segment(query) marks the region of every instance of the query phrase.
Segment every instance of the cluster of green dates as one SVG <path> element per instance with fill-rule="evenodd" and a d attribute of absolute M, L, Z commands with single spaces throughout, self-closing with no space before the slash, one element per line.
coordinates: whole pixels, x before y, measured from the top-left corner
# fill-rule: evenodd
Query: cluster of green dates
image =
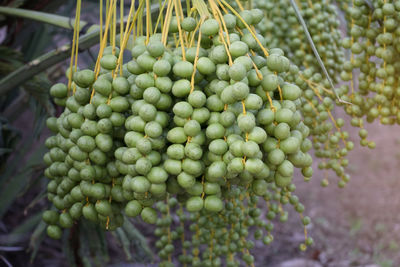
<path fill-rule="evenodd" d="M 389 125 L 400 123 L 399 101 L 400 93 L 397 74 L 400 70 L 400 65 L 398 60 L 400 53 L 400 32 L 398 27 L 400 20 L 398 14 L 400 10 L 400 3 L 397 1 L 373 1 L 369 4 L 363 1 L 353 1 L 353 3 L 347 3 L 346 13 L 348 21 L 348 36 L 342 40 L 342 44 L 343 48 L 348 50 L 350 57 L 343 65 L 343 70 L 340 77 L 344 81 L 348 82 L 349 92 L 344 99 L 354 104 L 346 107 L 345 112 L 353 117 L 351 123 L 353 126 L 362 128 L 359 133 L 361 139 L 360 143 L 364 146 L 375 146 L 375 144 L 367 141 L 367 133 L 363 126 L 364 117 L 368 123 L 378 119 L 382 124 Z"/>
<path fill-rule="evenodd" d="M 156 235 L 160 236 L 157 246 L 163 266 L 173 266 L 170 259 L 176 249 L 174 244 L 185 232 L 184 226 L 190 223 L 191 239 L 183 240 L 183 249 L 192 249 L 179 256 L 180 262 L 192 266 L 222 266 L 221 257 L 226 257 L 226 266 L 239 266 L 241 262 L 236 255 L 249 265 L 255 260 L 249 251 L 255 244 L 247 238 L 251 227 L 257 227 L 254 237 L 268 244 L 272 241 L 273 219 L 279 214 L 282 222 L 287 220 L 288 213 L 281 206 L 290 203 L 298 213 L 304 212 L 304 207 L 293 193 L 295 189 L 292 179 L 297 167 L 307 180 L 312 176 L 312 158 L 308 152 L 313 146 L 308 137 L 314 130 L 312 123 L 304 120 L 302 112 L 304 84 L 299 69 L 284 56 L 283 50 L 276 48 L 266 51 L 267 39 L 249 30 L 259 25 L 263 18 L 263 12 L 258 9 L 240 11 L 241 20 L 231 14 L 223 15 L 224 27 L 215 18 L 209 18 L 197 29 L 198 20 L 192 17 L 184 18 L 178 25 L 176 16 L 172 18 L 166 45 L 162 44 L 162 34 L 154 34 L 148 40 L 143 36 L 137 37 L 131 51 L 132 59 L 123 65 L 120 73 L 117 67 L 119 51 L 117 47 L 106 47 L 100 62 L 101 69 L 99 75 L 88 69 L 76 71 L 70 88 L 63 84 L 55 84 L 50 91 L 57 104 L 66 107 L 61 115 L 47 119 L 47 126 L 54 134 L 45 141 L 49 151 L 44 157 L 47 168 L 44 173 L 50 180 L 48 184 L 48 198 L 56 208 L 44 212 L 43 219 L 48 225 L 47 231 L 50 237 L 57 239 L 62 237 L 62 228 L 70 228 L 82 217 L 95 223 L 107 230 L 114 230 L 123 224 L 124 218 L 140 216 L 144 222 L 157 225 Z M 184 48 L 175 45 L 174 36 L 180 32 L 179 26 L 188 35 L 201 36 L 201 42 Z M 268 204 L 266 220 L 261 218 L 261 212 L 257 205 L 260 199 Z M 173 228 L 174 221 L 172 214 L 178 214 L 180 226 Z M 303 247 L 312 243 L 312 239 L 306 239 Z M 310 223 L 308 217 L 304 217 L 303 225 Z M 203 244 L 209 247 L 203 251 Z"/>
<path fill-rule="evenodd" d="M 255 5 L 264 11 L 265 16 L 263 20 L 257 27 L 258 31 L 267 39 L 267 46 L 271 48 L 276 47 L 281 48 L 294 64 L 300 68 L 299 75 L 288 74 L 286 79 L 300 87 L 303 92 L 301 98 L 302 104 L 299 110 L 303 116 L 303 120 L 310 130 L 310 137 L 316 158 L 320 158 L 319 169 L 331 170 L 339 177 L 338 186 L 343 188 L 350 178 L 345 169 L 348 165 L 347 153 L 354 148 L 354 144 L 349 140 L 350 134 L 343 129 L 345 119 L 335 116 L 334 112 L 335 106 L 342 106 L 346 109 L 352 109 L 351 105 L 338 101 L 337 96 L 348 101 L 349 87 L 344 85 L 334 89 L 335 94 L 330 83 L 322 73 L 322 69 L 312 50 L 303 28 L 299 22 L 294 9 L 289 1 L 280 1 L 271 0 L 267 1 L 255 1 Z M 345 52 L 341 45 L 341 31 L 337 5 L 333 3 L 325 3 L 321 1 L 296 1 L 298 8 L 323 63 L 333 82 L 341 81 L 340 74 L 345 61 Z M 324 186 L 329 184 L 327 176 L 320 182 Z M 364 140 L 369 147 L 373 148 L 375 143 Z M 366 129 L 359 135 L 366 136 Z"/>
<path fill-rule="evenodd" d="M 265 12 L 265 17 L 258 27 L 260 32 L 267 40 L 268 47 L 272 48 L 277 47 L 282 49 L 292 62 L 298 66 L 308 69 L 314 73 L 322 73 L 322 70 L 313 52 L 304 32 L 303 28 L 300 24 L 293 8 L 289 0 L 282 1 L 272 0 L 262 1 L 255 1 L 255 5 Z M 302 0 L 296 2 L 301 15 L 305 22 L 308 30 L 315 46 L 330 76 L 335 82 L 342 69 L 342 66 L 345 59 L 343 49 L 341 49 L 341 38 L 340 23 L 337 8 L 334 3 L 325 3 L 325 1 L 312 1 Z M 326 80 L 322 80 L 323 85 L 329 88 L 329 84 Z"/>

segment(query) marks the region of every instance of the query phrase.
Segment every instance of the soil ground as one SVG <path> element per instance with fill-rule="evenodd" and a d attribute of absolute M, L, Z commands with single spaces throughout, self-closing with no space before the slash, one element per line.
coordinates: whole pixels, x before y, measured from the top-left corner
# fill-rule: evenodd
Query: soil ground
<path fill-rule="evenodd" d="M 325 173 L 317 169 L 317 160 L 314 160 L 314 168 L 315 172 L 311 181 L 305 184 L 299 176 L 295 182 L 297 187 L 296 193 L 306 208 L 305 213 L 312 218 L 312 223 L 308 228 L 309 234 L 313 237 L 315 244 L 305 252 L 299 252 L 298 245 L 304 239 L 301 222 L 296 212 L 292 212 L 288 222 L 284 224 L 277 224 L 274 236 L 275 240 L 268 248 L 256 247 L 261 253 L 256 252 L 258 266 L 280 266 L 280 263 L 294 259 L 309 259 L 319 263 L 323 266 L 336 267 L 377 265 L 383 267 L 400 266 L 400 216 L 398 211 L 400 202 L 400 197 L 398 193 L 400 188 L 399 173 L 397 169 L 400 159 L 400 145 L 399 126 L 385 126 L 376 123 L 365 126 L 369 132 L 369 139 L 375 141 L 377 145 L 374 151 L 357 145 L 349 155 L 350 164 L 348 170 L 352 177 L 345 189 L 339 189 L 336 185 L 337 178 L 333 172 L 328 174 L 330 185 L 324 188 L 319 185 Z M 304 262 L 300 261 L 289 266 L 303 266 Z M 355 141 L 357 140 L 357 131 L 351 130 Z"/>

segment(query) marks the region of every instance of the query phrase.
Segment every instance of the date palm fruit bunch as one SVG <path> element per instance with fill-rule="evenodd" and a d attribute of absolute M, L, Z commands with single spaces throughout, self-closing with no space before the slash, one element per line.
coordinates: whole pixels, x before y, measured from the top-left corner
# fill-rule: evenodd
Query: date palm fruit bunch
<path fill-rule="evenodd" d="M 258 8 L 262 9 L 265 15 L 263 20 L 258 26 L 260 32 L 266 38 L 268 47 L 272 48 L 277 47 L 283 49 L 285 53 L 291 60 L 294 63 L 302 69 L 305 68 L 317 75 L 323 72 L 313 52 L 304 32 L 302 25 L 300 25 L 294 10 L 289 0 L 282 1 L 270 0 L 265 1 L 256 1 L 255 4 Z M 326 3 L 323 1 L 312 1 L 302 0 L 296 2 L 301 15 L 306 25 L 315 46 L 330 76 L 335 82 L 341 71 L 343 63 L 345 59 L 344 52 L 340 43 L 341 39 L 340 24 L 337 8 L 334 3 Z M 324 79 L 322 84 L 326 87 L 330 89 L 330 84 Z"/>
<path fill-rule="evenodd" d="M 385 125 L 391 125 L 400 122 L 399 101 L 398 78 L 396 74 L 400 71 L 399 57 L 400 47 L 398 42 L 400 34 L 398 25 L 400 21 L 398 14 L 400 7 L 399 1 L 372 1 L 368 3 L 363 1 L 355 1 L 351 2 L 345 1 L 342 5 L 348 19 L 348 36 L 342 40 L 342 45 L 349 53 L 349 58 L 343 65 L 343 70 L 340 76 L 347 85 L 347 94 L 342 98 L 352 104 L 345 108 L 346 113 L 352 117 L 351 124 L 359 129 L 360 142 L 361 146 L 375 147 L 375 143 L 367 140 L 368 133 L 364 127 L 364 120 L 371 122 L 376 120 Z"/>
<path fill-rule="evenodd" d="M 172 266 L 175 255 L 184 266 L 240 266 L 243 262 L 252 266 L 254 259 L 249 250 L 255 246 L 249 234 L 269 245 L 273 240 L 272 230 L 277 217 L 283 222 L 288 219 L 287 203 L 299 213 L 305 227 L 311 220 L 303 215 L 304 207 L 294 193 L 293 174 L 297 167 L 308 181 L 312 174 L 312 159 L 308 151 L 314 146 L 317 155 L 328 160 L 322 162 L 321 168 L 331 168 L 341 177 L 340 186 L 349 180 L 343 169 L 347 164 L 344 157 L 353 146 L 346 132 L 341 130 L 343 120 L 334 118 L 332 114 L 335 103 L 333 91 L 321 86 L 322 76 L 315 72 L 317 68 L 298 67 L 288 59 L 281 48 L 266 49 L 268 40 L 259 30 L 265 13 L 259 8 L 247 9 L 238 2 L 231 5 L 224 0 L 189 1 L 185 12 L 180 2 L 171 0 L 160 6 L 160 13 L 156 21 L 151 21 L 149 2 L 141 1 L 135 13 L 131 8 L 120 42 L 120 47 L 116 46 L 116 26 L 112 18 L 117 1 L 111 0 L 100 45 L 99 55 L 94 70 L 77 68 L 72 65 L 67 73 L 69 85 L 55 84 L 50 92 L 58 105 L 66 107 L 58 118 L 48 118 L 47 125 L 54 134 L 45 141 L 49 151 L 44 157 L 47 167 L 45 174 L 50 180 L 48 186 L 48 198 L 55 208 L 44 212 L 43 217 L 50 237 L 62 238 L 62 228 L 69 228 L 82 218 L 95 222 L 105 230 L 114 230 L 123 224 L 124 218 L 140 216 L 145 223 L 156 224 L 155 234 L 160 238 L 156 243 L 162 266 Z M 134 39 L 130 60 L 123 57 L 129 37 Z M 305 239 L 299 248 L 304 249 L 313 242 L 305 230 Z M 338 89 L 339 95 L 346 94 L 344 87 Z M 141 21 L 145 13 L 146 24 Z"/>
<path fill-rule="evenodd" d="M 309 137 L 311 141 L 309 146 L 314 148 L 316 157 L 320 159 L 319 168 L 326 170 L 325 177 L 320 181 L 323 186 L 328 185 L 328 170 L 332 170 L 339 178 L 338 187 L 344 187 L 351 177 L 345 170 L 348 164 L 346 157 L 349 151 L 353 149 L 354 145 L 349 139 L 349 133 L 343 130 L 344 119 L 333 115 L 335 106 L 347 106 L 337 100 L 348 93 L 346 85 L 332 90 L 332 85 L 325 76 L 312 50 L 303 28 L 299 23 L 294 9 L 289 1 L 256 1 L 255 5 L 264 11 L 265 16 L 261 23 L 257 24 L 257 29 L 262 33 L 269 47 L 278 47 L 284 50 L 290 59 L 299 67 L 299 71 L 295 73 L 288 73 L 286 79 L 302 88 L 301 100 L 302 104 L 299 110 L 304 118 L 304 122 L 310 129 Z M 340 44 L 341 39 L 337 9 L 334 4 L 327 4 L 316 1 L 297 1 L 299 11 L 305 23 L 323 63 L 333 82 L 337 82 L 340 78 L 339 76 L 344 60 L 343 49 Z M 236 6 L 241 6 L 239 1 Z"/>

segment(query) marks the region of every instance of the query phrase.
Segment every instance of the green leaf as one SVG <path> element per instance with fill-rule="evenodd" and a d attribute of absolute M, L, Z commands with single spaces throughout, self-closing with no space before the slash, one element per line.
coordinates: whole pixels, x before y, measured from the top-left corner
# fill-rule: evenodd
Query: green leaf
<path fill-rule="evenodd" d="M 46 224 L 44 221 L 40 221 L 40 222 L 35 229 L 32 234 L 30 239 L 29 246 L 29 251 L 31 251 L 30 262 L 32 263 L 34 260 L 40 247 L 40 246 L 46 235 Z"/>
<path fill-rule="evenodd" d="M 131 261 L 132 259 L 131 253 L 130 250 L 130 241 L 126 234 L 124 230 L 120 228 L 119 227 L 116 231 L 116 235 L 115 235 L 120 242 L 121 245 L 123 249 L 126 256 L 127 261 Z"/>
<path fill-rule="evenodd" d="M 41 222 L 42 214 L 43 213 L 39 212 L 29 217 L 19 225 L 12 229 L 12 232 L 9 233 L 1 236 L 0 240 L 1 240 L 0 244 L 2 245 L 11 246 L 25 241 L 30 235 L 32 230 Z"/>
<path fill-rule="evenodd" d="M 134 256 L 137 261 L 142 262 L 149 261 L 155 258 L 155 256 L 152 251 L 148 245 L 147 240 L 136 228 L 131 222 L 128 217 L 125 216 L 124 221 L 124 223 L 122 227 L 127 235 L 133 246 L 135 254 Z"/>
<path fill-rule="evenodd" d="M 8 16 L 13 16 L 20 17 L 37 21 L 45 23 L 64 28 L 69 29 L 73 29 L 73 22 L 71 25 L 70 20 L 70 18 L 44 12 L 36 11 L 25 9 L 6 7 L 0 7 L 0 14 L 2 14 Z M 80 23 L 80 29 L 86 25 L 86 22 L 81 20 Z"/>
<path fill-rule="evenodd" d="M 33 142 L 33 137 L 27 139 L 24 144 L 7 167 L 7 170 L 0 177 L 0 195 L 2 196 L 2 200 L 0 203 L 0 219 L 6 213 L 8 209 L 18 196 L 20 192 L 24 189 L 30 179 L 33 172 L 33 167 L 37 165 L 38 158 L 42 158 L 46 150 L 43 144 L 40 148 L 33 152 L 31 156 L 27 159 L 28 164 L 18 172 L 15 175 L 15 171 L 19 168 L 23 158 L 24 158 L 26 151 L 28 151 L 31 146 Z M 30 159 L 35 159 L 31 162 Z"/>
<path fill-rule="evenodd" d="M 44 54 L 19 68 L 0 80 L 0 96 L 5 94 L 14 88 L 22 84 L 36 75 L 62 61 L 70 57 L 71 52 L 69 44 L 63 46 Z M 79 39 L 79 50 L 84 51 L 99 43 L 99 35 L 100 29 L 96 29 L 91 32 L 81 36 Z M 159 8 L 159 4 L 153 4 L 151 7 L 151 13 L 154 14 L 158 12 Z M 117 26 L 117 32 L 119 29 L 119 23 Z"/>

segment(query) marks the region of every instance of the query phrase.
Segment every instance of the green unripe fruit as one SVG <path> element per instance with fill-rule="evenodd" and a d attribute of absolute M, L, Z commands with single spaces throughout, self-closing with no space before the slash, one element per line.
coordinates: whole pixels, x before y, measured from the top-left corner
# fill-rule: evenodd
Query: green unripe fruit
<path fill-rule="evenodd" d="M 258 174 L 264 170 L 264 166 L 263 162 L 259 159 L 255 158 L 250 158 L 246 160 L 245 166 L 245 170 L 252 174 Z"/>
<path fill-rule="evenodd" d="M 132 180 L 130 184 L 133 191 L 137 193 L 143 193 L 147 192 L 150 188 L 151 184 L 145 177 L 141 176 L 138 176 L 133 179 Z"/>
<path fill-rule="evenodd" d="M 258 144 L 261 144 L 265 142 L 267 138 L 267 135 L 264 129 L 260 127 L 254 127 L 252 131 L 249 134 L 248 139 L 251 141 L 253 141 Z"/>
<path fill-rule="evenodd" d="M 71 228 L 73 225 L 73 220 L 70 214 L 68 213 L 62 213 L 61 215 L 60 213 L 59 219 L 59 223 L 62 228 Z"/>
<path fill-rule="evenodd" d="M 144 222 L 151 224 L 155 224 L 157 220 L 157 213 L 153 208 L 149 207 L 145 207 L 141 212 L 141 216 Z"/>
<path fill-rule="evenodd" d="M 100 214 L 104 216 L 111 216 L 113 211 L 112 212 L 112 207 L 109 201 L 107 200 L 99 200 L 101 201 L 97 201 L 95 205 L 95 208 L 98 214 Z"/>
<path fill-rule="evenodd" d="M 242 82 L 238 82 L 234 84 L 232 88 L 233 96 L 234 96 L 236 100 L 244 100 L 248 95 L 250 90 L 248 85 Z"/>
<path fill-rule="evenodd" d="M 257 110 L 261 109 L 262 105 L 263 105 L 263 101 L 261 97 L 255 94 L 250 94 L 246 97 L 245 101 L 245 105 L 246 109 L 251 110 Z"/>
<path fill-rule="evenodd" d="M 246 67 L 243 64 L 235 63 L 229 68 L 229 76 L 232 80 L 239 81 L 243 80 L 246 77 L 247 73 Z"/>
<path fill-rule="evenodd" d="M 258 144 L 256 142 L 252 141 L 248 141 L 243 143 L 242 148 L 243 154 L 248 157 L 254 157 L 258 154 L 260 150 Z"/>
<path fill-rule="evenodd" d="M 259 179 L 255 180 L 254 180 L 252 184 L 252 189 L 255 195 L 260 196 L 264 196 L 268 191 L 268 184 L 265 180 Z"/>
<path fill-rule="evenodd" d="M 271 74 L 263 75 L 263 80 L 262 78 L 261 84 L 262 88 L 266 91 L 273 91 L 277 89 L 279 84 L 278 76 L 274 74 L 270 73 Z"/>
<path fill-rule="evenodd" d="M 146 46 L 143 44 L 136 44 L 132 49 L 131 51 L 132 55 L 132 57 L 136 58 L 143 54 L 146 50 Z"/>
<path fill-rule="evenodd" d="M 234 64 L 238 64 L 243 65 L 246 69 L 247 72 L 251 70 L 253 66 L 253 63 L 250 57 L 246 56 L 239 56 L 241 57 L 237 57 L 234 61 Z"/>
<path fill-rule="evenodd" d="M 154 78 L 153 76 L 147 73 L 143 73 L 143 74 L 138 75 L 135 80 L 135 82 L 136 86 L 142 89 L 146 89 L 149 87 L 153 87 L 155 83 Z"/>
<path fill-rule="evenodd" d="M 184 129 L 184 133 L 188 136 L 195 136 L 200 133 L 201 129 L 201 127 L 198 121 L 194 120 L 190 120 L 186 122 L 183 129 Z"/>
<path fill-rule="evenodd" d="M 225 14 L 223 17 L 224 20 L 227 28 L 230 29 L 231 29 L 235 28 L 236 24 L 236 20 L 237 20 L 236 16 L 235 16 L 231 14 Z"/>
<path fill-rule="evenodd" d="M 176 159 L 178 160 L 183 159 L 183 158 L 185 154 L 185 149 L 183 145 L 179 144 L 173 144 L 169 146 L 167 150 L 167 154 L 169 158 Z"/>
<path fill-rule="evenodd" d="M 79 202 L 78 202 L 74 204 L 73 204 L 69 210 L 69 212 L 72 218 L 76 220 L 80 218 L 82 216 L 82 212 L 83 204 Z"/>
<path fill-rule="evenodd" d="M 96 183 L 92 185 L 90 189 L 90 196 L 94 197 L 96 199 L 103 199 L 106 195 L 106 191 L 104 185 L 100 183 Z"/>
<path fill-rule="evenodd" d="M 54 84 L 50 89 L 50 94 L 52 97 L 59 98 L 63 98 L 67 97 L 68 91 L 68 89 L 66 85 L 62 83 L 56 83 L 58 84 Z"/>
<path fill-rule="evenodd" d="M 112 109 L 109 105 L 105 104 L 102 104 L 98 106 L 96 110 L 96 113 L 99 118 L 107 118 L 111 116 L 113 110 Z"/>
<path fill-rule="evenodd" d="M 180 186 L 184 188 L 188 188 L 192 187 L 195 183 L 196 181 L 194 176 L 189 174 L 185 172 L 181 172 L 177 177 L 177 181 Z"/>
<path fill-rule="evenodd" d="M 93 87 L 96 93 L 99 93 L 104 96 L 107 97 L 109 96 L 112 90 L 112 86 L 111 82 L 104 78 L 100 78 L 96 80 L 96 81 L 93 85 Z"/>
<path fill-rule="evenodd" d="M 186 201 L 186 209 L 190 212 L 196 212 L 202 210 L 203 206 L 204 206 L 204 202 L 202 198 L 198 196 L 194 196 L 190 198 Z"/>
<path fill-rule="evenodd" d="M 138 64 L 136 60 L 130 60 L 132 61 L 128 62 L 127 67 L 128 71 L 133 74 L 137 75 L 142 74 L 145 70 Z"/>
<path fill-rule="evenodd" d="M 219 184 L 217 183 L 211 182 L 207 182 L 205 183 L 204 184 L 204 190 L 205 194 L 210 195 L 215 195 L 221 193 L 221 188 Z"/>
<path fill-rule="evenodd" d="M 296 152 L 299 150 L 300 146 L 300 142 L 298 138 L 292 137 L 288 137 L 288 138 L 280 142 L 280 148 L 284 153 L 288 154 L 291 154 Z"/>
<path fill-rule="evenodd" d="M 108 118 L 102 118 L 104 119 L 100 119 L 97 124 L 97 128 L 100 133 L 106 133 L 110 134 L 111 133 L 113 129 L 113 125 L 110 119 Z"/>
<path fill-rule="evenodd" d="M 206 136 L 211 139 L 218 139 L 223 138 L 223 137 L 225 133 L 225 129 L 221 124 L 217 123 L 213 123 L 209 125 L 206 130 Z"/>
<path fill-rule="evenodd" d="M 147 138 L 141 138 L 136 144 L 136 149 L 137 147 L 138 151 L 144 155 L 145 155 L 149 154 L 152 150 L 152 146 L 151 141 Z"/>
<path fill-rule="evenodd" d="M 177 103 L 176 103 L 173 108 L 173 110 L 174 114 L 182 118 L 187 118 L 191 116 L 193 112 L 193 108 L 192 107 L 188 102 L 182 101 Z"/>
<path fill-rule="evenodd" d="M 222 201 L 219 197 L 212 195 L 206 197 L 204 203 L 204 207 L 207 211 L 212 212 L 220 212 L 224 207 L 224 205 Z"/>
<path fill-rule="evenodd" d="M 152 122 L 148 122 L 145 127 L 145 134 L 151 138 L 157 138 L 161 136 L 162 134 L 162 127 L 159 123 L 155 121 L 150 121 Z"/>
<path fill-rule="evenodd" d="M 191 32 L 195 30 L 196 26 L 196 20 L 194 18 L 190 17 L 185 17 L 182 21 L 181 25 L 183 30 L 188 31 L 186 32 Z"/>
<path fill-rule="evenodd" d="M 83 70 L 78 72 L 74 74 L 74 82 L 79 86 L 83 88 L 86 88 L 93 84 L 95 80 L 95 76 L 94 71 L 86 69 L 88 70 Z"/>
<path fill-rule="evenodd" d="M 137 61 L 138 65 L 143 69 L 147 71 L 152 71 L 153 69 L 154 64 L 156 63 L 156 59 L 150 55 L 148 54 L 140 54 L 142 55 L 138 56 Z"/>
<path fill-rule="evenodd" d="M 171 69 L 171 64 L 166 60 L 160 59 L 162 60 L 158 60 L 153 66 L 153 72 L 158 76 L 166 76 L 170 73 Z"/>
<path fill-rule="evenodd" d="M 150 41 L 146 48 L 150 55 L 155 58 L 162 56 L 164 53 L 164 46 L 160 41 L 156 41 L 152 40 L 153 41 Z"/>
<path fill-rule="evenodd" d="M 153 167 L 147 175 L 147 178 L 151 183 L 156 184 L 160 184 L 166 182 L 168 178 L 168 174 L 163 168 L 159 167 Z"/>
<path fill-rule="evenodd" d="M 199 108 L 203 106 L 206 102 L 207 98 L 205 94 L 201 91 L 193 91 L 193 92 L 189 94 L 188 98 L 188 102 L 191 106 L 195 108 Z"/>
<path fill-rule="evenodd" d="M 228 149 L 228 144 L 222 139 L 217 139 L 212 141 L 211 141 L 209 145 L 209 151 L 217 155 L 221 155 L 225 154 L 225 153 Z"/>
<path fill-rule="evenodd" d="M 191 81 L 183 79 L 175 82 L 172 87 L 172 92 L 174 96 L 179 97 L 184 97 L 188 95 L 191 89 L 190 82 Z M 175 68 L 176 64 L 174 67 Z"/>
<path fill-rule="evenodd" d="M 187 61 L 178 61 L 173 67 L 173 72 L 176 76 L 184 78 L 190 79 L 194 70 L 193 64 Z"/>
<path fill-rule="evenodd" d="M 81 125 L 81 129 L 84 134 L 91 136 L 96 136 L 98 134 L 97 123 L 94 121 L 87 120 Z"/>
<path fill-rule="evenodd" d="M 217 34 L 219 30 L 219 26 L 218 22 L 214 19 L 206 19 L 203 24 L 200 26 L 200 30 L 202 34 L 210 36 Z"/>
<path fill-rule="evenodd" d="M 264 12 L 260 9 L 253 9 L 251 10 L 252 16 L 252 24 L 255 25 L 256 25 L 261 22 L 264 17 Z"/>
<path fill-rule="evenodd" d="M 275 183 L 278 187 L 282 188 L 286 187 L 290 185 L 292 181 L 292 177 L 290 175 L 289 177 L 281 175 L 278 171 L 276 174 L 275 172 Z"/>
<path fill-rule="evenodd" d="M 284 161 L 285 157 L 285 155 L 283 151 L 277 148 L 268 153 L 267 157 L 269 162 L 275 165 L 279 165 L 280 164 Z"/>
<path fill-rule="evenodd" d="M 237 42 L 233 42 L 230 47 L 229 50 L 231 54 L 234 58 L 246 55 L 249 51 L 249 48 L 247 44 L 241 41 L 235 41 Z"/>
<path fill-rule="evenodd" d="M 90 97 L 90 93 L 88 89 L 84 88 L 80 88 L 78 87 L 75 92 L 74 97 L 77 102 L 81 104 L 85 104 L 89 102 Z M 82 113 L 79 110 L 77 111 L 80 113 Z"/>
<path fill-rule="evenodd" d="M 105 55 L 101 58 L 100 63 L 101 67 L 107 70 L 114 70 L 116 68 L 118 59 L 117 58 L 116 56 L 112 54 L 107 54 L 109 55 Z"/>
<path fill-rule="evenodd" d="M 69 150 L 68 154 L 72 157 L 71 158 L 77 161 L 83 161 L 87 159 L 88 154 L 85 152 L 81 150 L 80 150 L 78 146 L 74 146 Z"/>
<path fill-rule="evenodd" d="M 287 83 L 283 85 L 282 89 L 282 93 L 283 99 L 287 100 L 291 100 L 293 101 L 299 98 L 301 94 L 301 89 L 296 85 Z"/>
<path fill-rule="evenodd" d="M 68 119 L 69 124 L 72 128 L 79 129 L 83 123 L 84 121 L 84 119 L 82 115 L 76 113 L 72 113 L 67 116 L 67 121 Z"/>
<path fill-rule="evenodd" d="M 154 120 L 157 114 L 157 109 L 153 106 L 155 105 L 148 104 L 144 104 L 140 107 L 139 111 L 139 115 L 143 120 L 147 122 L 152 121 Z"/>
<path fill-rule="evenodd" d="M 48 226 L 47 227 L 46 231 L 48 235 L 48 236 L 54 239 L 61 239 L 62 235 L 62 231 L 60 227 L 56 225 L 50 225 Z"/>
<path fill-rule="evenodd" d="M 53 133 L 57 133 L 58 131 L 57 122 L 57 118 L 53 117 L 49 117 L 46 121 L 46 125 Z"/>
<path fill-rule="evenodd" d="M 240 12 L 240 17 L 245 21 L 247 25 L 251 25 L 253 22 L 253 18 L 252 11 L 248 10 L 244 10 Z M 237 23 L 238 27 L 242 29 L 246 28 L 246 25 L 241 21 L 243 20 L 237 19 Z"/>
<path fill-rule="evenodd" d="M 282 176 L 289 177 L 293 176 L 294 168 L 293 164 L 289 161 L 288 160 L 284 160 L 278 167 L 277 170 Z"/>
<path fill-rule="evenodd" d="M 182 169 L 182 165 L 180 160 L 168 159 L 164 162 L 164 168 L 169 174 L 173 175 L 177 175 L 181 173 Z"/>
<path fill-rule="evenodd" d="M 44 222 L 51 225 L 57 224 L 59 220 L 59 213 L 57 211 L 53 210 L 46 210 L 45 212 L 44 210 L 42 217 Z"/>
<path fill-rule="evenodd" d="M 182 169 L 183 171 L 196 177 L 197 177 L 203 173 L 204 168 L 204 164 L 202 161 L 198 160 L 193 160 L 189 158 L 187 158 L 183 160 L 182 165 Z"/>
<path fill-rule="evenodd" d="M 123 95 L 125 95 L 129 93 L 130 87 L 128 80 L 124 77 L 115 77 L 112 83 L 113 90 L 115 90 L 118 94 Z"/>
<path fill-rule="evenodd" d="M 120 51 L 121 50 L 117 47 L 110 46 L 106 47 L 105 48 L 103 54 L 103 55 L 107 55 L 112 54 L 119 55 Z"/>
<path fill-rule="evenodd" d="M 118 113 L 124 112 L 129 109 L 130 106 L 126 98 L 121 96 L 116 96 L 118 97 L 115 97 L 110 100 L 110 104 L 109 104 L 111 108 L 114 112 L 120 112 Z"/>
<path fill-rule="evenodd" d="M 93 204 L 92 203 L 88 203 L 90 204 L 84 206 L 82 210 L 82 215 L 88 220 L 93 222 L 97 222 L 98 220 L 98 215 Z"/>
<path fill-rule="evenodd" d="M 161 93 L 169 93 L 171 91 L 173 83 L 169 77 L 157 77 L 157 79 L 155 81 L 155 87 L 159 89 Z"/>
<path fill-rule="evenodd" d="M 96 145 L 100 150 L 104 152 L 110 152 L 113 146 L 113 140 L 111 136 L 107 134 L 105 134 L 99 133 L 95 138 Z"/>
<path fill-rule="evenodd" d="M 228 55 L 227 53 L 224 45 L 216 45 L 212 50 L 209 55 L 210 59 L 216 63 L 218 63 L 222 64 L 227 62 L 228 60 Z M 225 64 L 223 65 L 229 68 L 229 66 Z"/>
<path fill-rule="evenodd" d="M 215 73 L 216 67 L 213 61 L 207 57 L 202 57 L 198 59 L 197 64 L 197 69 L 201 74 L 205 75 L 209 75 L 213 73 Z"/>
<path fill-rule="evenodd" d="M 125 212 L 127 216 L 131 217 L 135 217 L 139 215 L 142 211 L 142 206 L 139 201 L 135 200 L 132 200 L 128 202 L 125 207 Z"/>
<path fill-rule="evenodd" d="M 230 79 L 229 72 L 230 67 L 226 64 L 218 64 L 217 66 L 216 73 L 217 77 L 221 80 L 228 80 Z M 215 62 L 218 59 L 213 58 Z"/>
<path fill-rule="evenodd" d="M 240 114 L 237 120 L 239 128 L 243 133 L 247 133 L 252 131 L 256 124 L 254 116 L 250 113 L 245 114 L 247 115 L 241 114 Z"/>
<path fill-rule="evenodd" d="M 268 68 L 272 71 L 275 71 L 279 73 L 284 72 L 288 70 L 290 66 L 290 62 L 289 61 L 286 57 L 275 54 L 270 54 L 267 58 L 267 64 Z"/>
<path fill-rule="evenodd" d="M 135 168 L 136 170 L 139 174 L 146 175 L 150 170 L 152 166 L 152 165 L 151 161 L 147 158 L 139 158 L 136 162 Z"/>
<path fill-rule="evenodd" d="M 80 170 L 80 178 L 83 180 L 89 181 L 94 180 L 95 176 L 96 175 L 95 170 L 91 165 L 88 165 L 86 166 Z"/>
<path fill-rule="evenodd" d="M 181 127 L 175 127 L 168 131 L 167 138 L 167 140 L 173 143 L 178 144 L 186 142 L 187 138 L 187 137 L 185 133 L 183 128 Z"/>
<path fill-rule="evenodd" d="M 279 123 L 274 129 L 274 136 L 278 139 L 283 139 L 281 140 L 288 138 L 290 134 L 290 127 L 287 123 L 281 122 L 283 123 Z"/>

